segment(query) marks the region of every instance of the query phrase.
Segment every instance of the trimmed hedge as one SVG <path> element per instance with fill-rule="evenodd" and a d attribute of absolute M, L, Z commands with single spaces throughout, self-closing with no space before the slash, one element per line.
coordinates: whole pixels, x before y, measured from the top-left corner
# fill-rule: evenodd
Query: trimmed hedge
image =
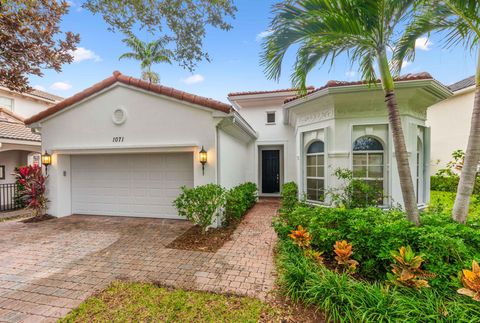
<path fill-rule="evenodd" d="M 298 185 L 294 182 L 286 182 L 282 187 L 281 200 L 281 204 L 280 213 L 289 213 L 293 211 L 298 204 Z"/>
<path fill-rule="evenodd" d="M 452 192 L 456 193 L 460 177 L 458 176 L 431 176 L 431 184 L 430 186 L 432 191 Z M 480 194 L 480 177 L 477 177 L 476 179 L 473 194 Z"/>
<path fill-rule="evenodd" d="M 225 210 L 225 220 L 226 224 L 232 223 L 232 222 L 240 220 L 243 215 L 256 203 L 257 199 L 257 188 L 256 184 L 249 182 L 236 186 L 227 192 Z"/>

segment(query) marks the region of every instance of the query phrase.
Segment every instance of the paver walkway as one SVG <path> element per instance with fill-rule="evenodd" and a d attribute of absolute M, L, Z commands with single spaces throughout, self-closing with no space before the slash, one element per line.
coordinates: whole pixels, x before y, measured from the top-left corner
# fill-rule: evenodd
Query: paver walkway
<path fill-rule="evenodd" d="M 236 230 L 231 240 L 215 253 L 169 249 L 164 247 L 191 226 L 187 221 L 94 216 L 72 216 L 36 223 L 5 222 L 0 224 L 0 321 L 15 322 L 30 322 L 53 321 L 65 315 L 92 294 L 103 289 L 114 279 L 125 279 L 137 281 L 151 281 L 175 287 L 231 293 L 265 298 L 274 285 L 274 271 L 273 252 L 276 236 L 271 225 L 271 220 L 278 208 L 278 200 L 266 199 L 259 201 L 249 212 Z"/>

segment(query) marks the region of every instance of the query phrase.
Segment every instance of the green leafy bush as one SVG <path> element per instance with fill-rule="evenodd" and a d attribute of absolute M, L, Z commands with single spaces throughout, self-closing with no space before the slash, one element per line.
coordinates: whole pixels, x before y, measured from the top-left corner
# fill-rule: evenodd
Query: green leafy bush
<path fill-rule="evenodd" d="M 353 258 L 361 264 L 358 269 L 360 275 L 370 280 L 382 281 L 386 279 L 386 275 L 391 269 L 390 264 L 392 263 L 391 252 L 409 244 L 415 252 L 423 255 L 425 270 L 436 275 L 430 282 L 432 287 L 443 289 L 454 287 L 459 287 L 458 273 L 470 264 L 473 259 L 480 260 L 480 222 L 472 220 L 466 225 L 459 224 L 451 220 L 449 214 L 422 214 L 422 226 L 416 227 L 406 220 L 403 213 L 395 211 L 386 211 L 375 208 L 362 209 L 316 208 L 300 206 L 274 223 L 277 232 L 282 239 L 287 239 L 288 233 L 299 225 L 307 229 L 312 234 L 312 247 L 322 252 L 326 256 L 332 253 L 332 246 L 336 241 L 347 240 L 352 244 L 355 251 Z"/>
<path fill-rule="evenodd" d="M 283 185 L 282 187 L 281 200 L 282 198 L 280 212 L 283 213 L 289 213 L 294 210 L 298 203 L 298 187 L 296 183 L 294 182 L 288 182 L 284 184 Z"/>
<path fill-rule="evenodd" d="M 174 204 L 178 211 L 179 215 L 184 216 L 193 223 L 201 227 L 203 232 L 206 232 L 207 228 L 213 223 L 214 218 L 221 207 L 224 207 L 226 198 L 225 189 L 218 185 L 214 184 L 206 184 L 208 185 L 199 186 L 192 188 L 182 187 L 182 193 L 175 199 Z"/>
<path fill-rule="evenodd" d="M 451 192 L 456 193 L 459 181 L 459 176 L 453 175 L 451 176 L 432 176 L 431 179 L 431 185 L 430 183 L 431 190 L 438 191 L 447 192 Z M 474 189 L 473 194 L 480 194 L 480 177 L 477 177 L 474 185 Z"/>
<path fill-rule="evenodd" d="M 331 198 L 333 205 L 348 208 L 362 208 L 380 205 L 383 204 L 383 189 L 379 187 L 379 186 L 361 179 L 354 179 L 352 170 L 346 169 L 338 168 L 333 172 L 336 178 L 343 182 L 343 186 L 337 189 L 331 189 L 326 192 Z"/>
<path fill-rule="evenodd" d="M 305 256 L 301 249 L 288 240 L 284 240 L 279 242 L 277 261 L 279 272 L 279 283 L 283 292 L 295 301 L 301 301 L 305 303 L 315 305 L 325 312 L 328 321 L 337 322 L 474 322 L 480 320 L 480 307 L 478 303 L 455 293 L 446 294 L 434 289 L 426 289 L 419 291 L 377 283 L 371 283 L 366 281 L 353 279 L 347 274 L 340 274 L 319 265 Z"/>
<path fill-rule="evenodd" d="M 226 224 L 236 221 L 240 220 L 243 215 L 256 203 L 257 197 L 257 188 L 256 184 L 249 182 L 242 184 L 237 186 L 228 191 L 226 195 L 225 220 Z"/>

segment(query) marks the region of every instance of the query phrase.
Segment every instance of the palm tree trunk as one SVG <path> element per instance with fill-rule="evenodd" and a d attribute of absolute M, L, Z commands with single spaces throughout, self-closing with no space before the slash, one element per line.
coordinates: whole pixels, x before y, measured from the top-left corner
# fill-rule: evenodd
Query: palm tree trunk
<path fill-rule="evenodd" d="M 457 222 L 462 223 L 466 223 L 470 203 L 470 199 L 474 188 L 477 170 L 480 159 L 480 51 L 479 49 L 476 76 L 476 85 L 474 103 L 472 114 L 470 132 L 466 151 L 455 201 L 452 213 L 452 218 Z"/>
<path fill-rule="evenodd" d="M 408 156 L 402 124 L 395 93 L 393 77 L 391 75 L 385 50 L 385 49 L 379 53 L 378 63 L 385 95 L 385 100 L 388 110 L 389 121 L 392 133 L 396 159 L 401 189 L 408 220 L 416 225 L 420 225 L 419 212 L 415 196 L 415 192 L 410 168 Z"/>

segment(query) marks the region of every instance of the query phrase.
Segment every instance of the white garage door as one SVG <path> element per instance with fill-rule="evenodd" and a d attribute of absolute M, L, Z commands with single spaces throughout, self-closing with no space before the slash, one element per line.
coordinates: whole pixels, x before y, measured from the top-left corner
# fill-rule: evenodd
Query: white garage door
<path fill-rule="evenodd" d="M 180 187 L 184 185 L 188 187 L 193 187 L 193 153 L 161 153 L 163 154 L 87 155 L 76 155 L 71 157 L 72 189 L 72 210 L 74 214 L 116 215 L 125 216 L 171 218 L 179 218 L 175 209 L 171 204 L 180 192 Z"/>

